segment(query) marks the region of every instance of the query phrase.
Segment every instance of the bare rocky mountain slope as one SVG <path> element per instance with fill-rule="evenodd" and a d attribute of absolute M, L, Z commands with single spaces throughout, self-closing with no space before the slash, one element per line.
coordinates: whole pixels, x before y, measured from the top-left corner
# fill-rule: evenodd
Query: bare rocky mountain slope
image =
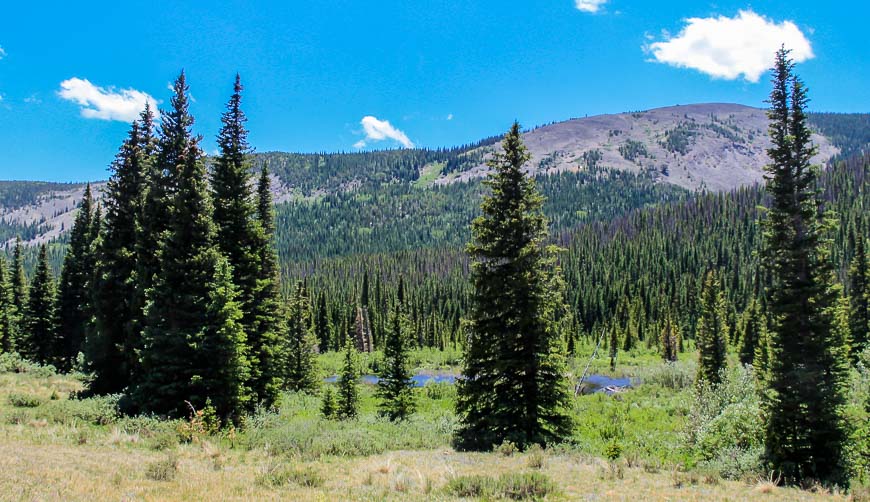
<path fill-rule="evenodd" d="M 767 134 L 768 120 L 764 110 L 740 105 L 715 103 L 667 107 L 647 111 L 595 116 L 570 120 L 537 128 L 524 134 L 524 141 L 531 155 L 529 170 L 536 174 L 576 170 L 595 165 L 637 172 L 644 170 L 653 171 L 663 181 L 689 189 L 726 190 L 761 181 L 764 165 L 769 161 L 765 150 L 771 146 Z M 434 183 L 449 183 L 484 176 L 487 170 L 484 164 L 460 173 L 441 175 Z M 822 163 L 840 151 L 825 137 L 815 134 L 813 140 L 818 147 L 816 162 Z M 486 146 L 490 151 L 499 146 Z"/>

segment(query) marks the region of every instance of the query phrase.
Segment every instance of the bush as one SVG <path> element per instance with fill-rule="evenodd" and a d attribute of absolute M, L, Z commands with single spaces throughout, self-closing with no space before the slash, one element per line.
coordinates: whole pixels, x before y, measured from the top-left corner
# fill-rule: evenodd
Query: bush
<path fill-rule="evenodd" d="M 687 446 L 705 467 L 718 469 L 720 476 L 733 479 L 760 472 L 761 466 L 760 454 L 763 443 L 763 423 L 756 379 L 750 367 L 739 366 L 729 370 L 719 386 L 704 386 L 694 391 L 694 403 L 689 413 L 685 435 Z"/>
<path fill-rule="evenodd" d="M 147 478 L 156 481 L 171 481 L 174 479 L 178 469 L 178 457 L 174 454 L 170 454 L 162 459 L 151 463 L 146 466 L 145 474 Z"/>
<path fill-rule="evenodd" d="M 496 452 L 503 456 L 507 457 L 511 456 L 518 451 L 518 447 L 512 442 L 506 439 L 502 444 L 495 448 Z"/>
<path fill-rule="evenodd" d="M 544 464 L 544 451 L 542 447 L 538 444 L 534 444 L 528 449 L 526 453 L 528 458 L 528 467 L 535 469 L 539 469 L 543 468 Z"/>
<path fill-rule="evenodd" d="M 483 498 L 502 497 L 516 500 L 539 499 L 555 492 L 555 485 L 549 477 L 541 473 L 535 472 L 527 472 L 525 473 L 508 473 L 501 476 L 497 479 L 491 477 L 479 475 L 459 476 L 451 479 L 446 488 L 448 492 L 455 496 L 465 498 Z"/>
<path fill-rule="evenodd" d="M 111 395 L 81 399 L 68 399 L 51 401 L 40 407 L 39 414 L 51 422 L 64 425 L 70 425 L 80 421 L 95 425 L 107 425 L 115 423 L 119 417 L 117 406 L 119 395 Z"/>
<path fill-rule="evenodd" d="M 48 364 L 44 366 L 24 359 L 16 353 L 4 353 L 0 355 L 0 373 L 27 373 L 39 378 L 45 378 L 57 375 L 55 367 Z"/>
<path fill-rule="evenodd" d="M 312 488 L 316 488 L 322 486 L 325 480 L 321 473 L 315 469 L 310 467 L 302 469 L 289 469 L 287 466 L 279 464 L 270 464 L 256 477 L 255 482 L 261 486 L 276 488 L 281 487 L 291 482 L 303 487 Z"/>
<path fill-rule="evenodd" d="M 8 396 L 8 401 L 12 406 L 20 408 L 34 408 L 39 406 L 42 404 L 42 400 L 39 397 L 27 394 L 14 393 Z"/>

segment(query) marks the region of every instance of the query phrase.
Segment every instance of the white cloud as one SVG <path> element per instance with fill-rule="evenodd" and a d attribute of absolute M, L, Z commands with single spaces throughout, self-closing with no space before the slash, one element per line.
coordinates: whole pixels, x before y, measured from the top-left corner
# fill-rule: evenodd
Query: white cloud
<path fill-rule="evenodd" d="M 62 98 L 74 102 L 81 106 L 81 115 L 86 118 L 131 122 L 136 119 L 148 101 L 155 110 L 157 103 L 149 94 L 133 89 L 116 89 L 112 87 L 105 88 L 96 86 L 87 80 L 73 77 L 60 83 L 61 88 L 57 94 Z"/>
<path fill-rule="evenodd" d="M 0 59 L 3 59 L 6 55 L 6 51 L 0 45 Z"/>
<path fill-rule="evenodd" d="M 608 2 L 608 0 L 575 0 L 575 5 L 577 9 L 584 12 L 595 13 L 599 11 L 602 6 Z"/>
<path fill-rule="evenodd" d="M 810 42 L 792 21 L 777 23 L 750 10 L 742 10 L 733 18 L 723 16 L 704 18 L 690 18 L 686 20 L 686 25 L 679 34 L 673 37 L 665 33 L 665 40 L 651 44 L 645 49 L 652 54 L 655 61 L 678 67 L 695 69 L 716 78 L 733 80 L 741 77 L 750 82 L 757 82 L 762 74 L 773 65 L 775 52 L 783 45 L 792 51 L 790 55 L 795 62 L 801 62 L 814 57 Z"/>
<path fill-rule="evenodd" d="M 364 140 L 360 140 L 355 143 L 354 143 L 353 147 L 357 149 L 361 149 L 366 147 L 366 143 Z"/>
<path fill-rule="evenodd" d="M 392 126 L 388 120 L 380 120 L 373 116 L 365 116 L 360 121 L 366 136 L 366 140 L 375 141 L 379 141 L 391 139 L 396 141 L 406 148 L 413 148 L 414 145 L 405 133 Z"/>
<path fill-rule="evenodd" d="M 447 115 L 446 120 L 450 121 L 453 120 L 454 117 L 452 113 L 451 113 Z"/>

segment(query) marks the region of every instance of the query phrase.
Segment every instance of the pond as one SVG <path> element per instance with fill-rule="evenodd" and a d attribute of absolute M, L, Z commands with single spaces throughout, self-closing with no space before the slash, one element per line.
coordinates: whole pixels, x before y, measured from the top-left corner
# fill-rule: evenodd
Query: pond
<path fill-rule="evenodd" d="M 583 382 L 582 386 L 581 393 L 588 394 L 599 392 L 604 392 L 608 394 L 612 394 L 622 389 L 630 387 L 636 384 L 630 377 L 618 378 L 614 378 L 603 375 L 599 375 L 593 374 L 586 377 Z M 419 373 L 414 375 L 411 378 L 414 387 L 422 387 L 429 383 L 441 383 L 454 384 L 459 376 L 452 373 Z M 374 385 L 378 383 L 379 379 L 377 375 L 368 374 L 361 377 L 361 381 L 366 384 Z M 323 380 L 328 383 L 335 383 L 338 379 L 338 375 L 333 375 Z"/>

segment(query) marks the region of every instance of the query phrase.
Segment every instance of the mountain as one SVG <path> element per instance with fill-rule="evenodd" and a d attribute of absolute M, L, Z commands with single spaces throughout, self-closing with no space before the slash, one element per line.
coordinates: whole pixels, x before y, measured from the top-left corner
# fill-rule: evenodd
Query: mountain
<path fill-rule="evenodd" d="M 561 212 L 549 214 L 557 230 L 590 218 L 611 216 L 624 210 L 672 199 L 683 189 L 721 191 L 760 182 L 768 145 L 766 111 L 741 105 L 712 103 L 688 105 L 573 119 L 535 128 L 523 134 L 531 156 L 528 170 L 536 175 L 562 175 L 544 183 L 545 195 L 563 197 Z M 321 241 L 339 230 L 358 241 L 330 247 L 328 254 L 387 251 L 464 238 L 466 223 L 472 219 L 481 188 L 474 182 L 487 174 L 485 162 L 499 147 L 499 135 L 468 144 L 446 149 L 416 149 L 345 153 L 258 153 L 253 156 L 254 167 L 268 166 L 273 175 L 273 191 L 279 210 L 279 235 L 287 242 L 311 235 L 313 221 L 320 225 Z M 75 208 L 82 196 L 84 185 L 30 182 L 0 182 L 0 244 L 18 235 L 32 244 L 58 239 L 72 224 Z M 870 144 L 870 114 L 811 114 L 818 164 L 843 152 L 855 152 Z M 393 235 L 405 228 L 414 228 L 420 237 L 409 239 Z M 303 253 L 306 257 L 325 250 L 319 247 Z M 92 184 L 98 198 L 104 183 Z M 614 193 L 629 186 L 628 195 Z M 299 253 L 291 252 L 287 259 L 298 257 Z M 447 211 L 459 216 L 451 219 Z"/>

